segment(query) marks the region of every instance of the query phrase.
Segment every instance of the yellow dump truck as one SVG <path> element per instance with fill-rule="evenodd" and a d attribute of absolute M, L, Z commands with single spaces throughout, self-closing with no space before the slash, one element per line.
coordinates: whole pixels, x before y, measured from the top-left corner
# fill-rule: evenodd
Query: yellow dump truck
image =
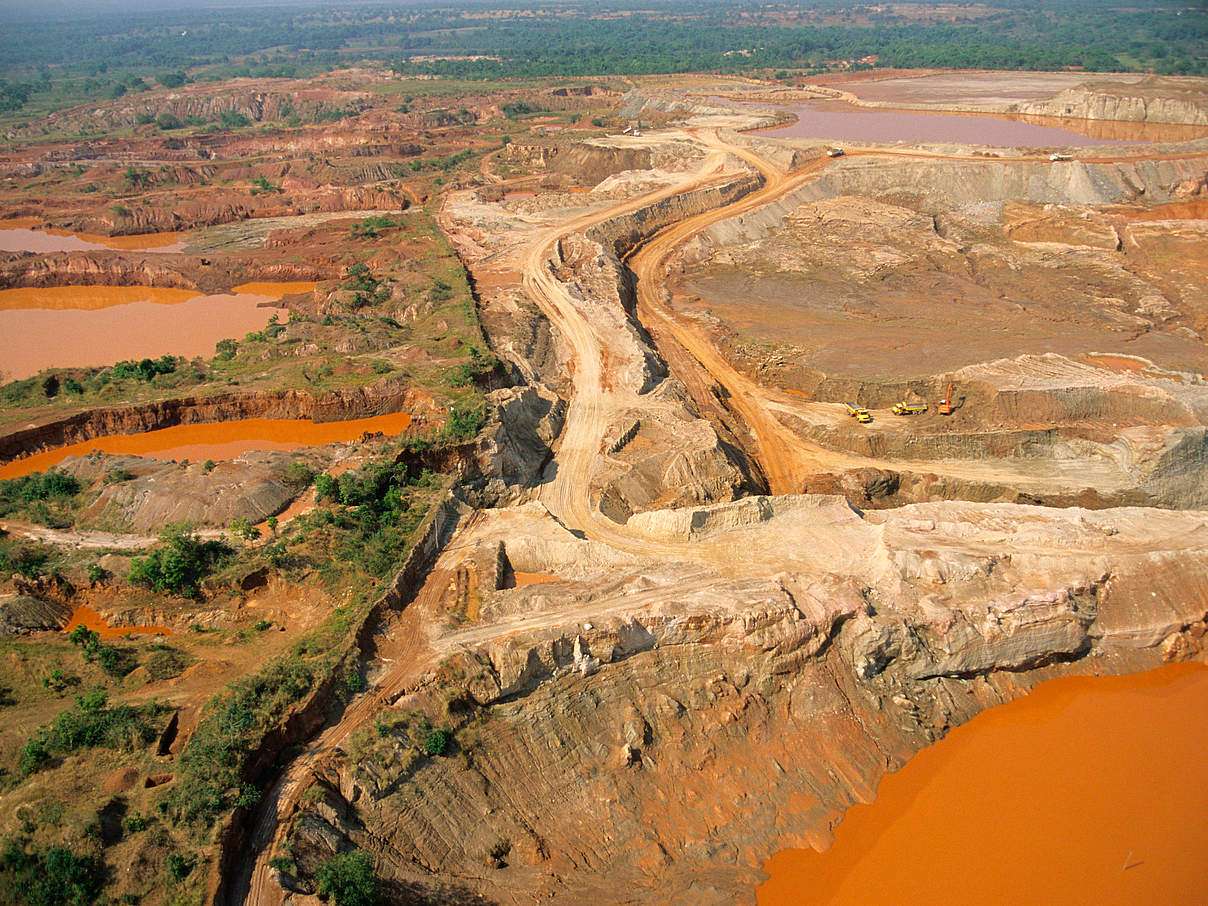
<path fill-rule="evenodd" d="M 856 418 L 859 423 L 868 423 L 872 421 L 872 415 L 866 408 L 853 406 L 849 403 L 845 403 L 846 408 L 851 416 Z"/>
<path fill-rule="evenodd" d="M 909 404 L 904 401 L 895 404 L 892 408 L 892 413 L 899 415 L 911 415 L 920 414 L 928 410 L 928 406 L 924 403 Z"/>

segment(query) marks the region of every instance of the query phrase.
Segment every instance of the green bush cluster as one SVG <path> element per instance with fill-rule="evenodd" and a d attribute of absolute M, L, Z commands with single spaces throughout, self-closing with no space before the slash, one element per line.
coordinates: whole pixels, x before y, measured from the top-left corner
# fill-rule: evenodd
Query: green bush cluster
<path fill-rule="evenodd" d="M 135 666 L 133 658 L 127 651 L 103 644 L 98 633 L 81 624 L 76 626 L 68 636 L 70 642 L 80 648 L 86 662 L 96 661 L 108 673 L 115 676 L 123 676 L 131 671 Z"/>
<path fill-rule="evenodd" d="M 161 546 L 145 557 L 134 559 L 128 577 L 129 582 L 158 591 L 194 598 L 200 593 L 200 582 L 216 568 L 229 560 L 234 552 L 227 544 L 217 540 L 204 541 L 181 525 L 169 525 L 160 535 Z"/>
<path fill-rule="evenodd" d="M 20 749 L 18 766 L 22 775 L 28 775 L 38 770 L 53 757 L 99 746 L 132 750 L 157 738 L 156 718 L 163 713 L 164 707 L 155 702 L 137 707 L 126 705 L 109 706 L 107 695 L 102 689 L 78 695 L 74 706 L 58 714 L 52 723 L 39 729 Z"/>
<path fill-rule="evenodd" d="M 73 523 L 77 497 L 82 489 L 81 483 L 74 476 L 59 470 L 52 469 L 45 472 L 38 472 L 16 478 L 0 481 L 0 516 L 20 515 L 33 521 L 57 528 L 66 528 Z"/>
<path fill-rule="evenodd" d="M 116 363 L 110 370 L 110 377 L 114 380 L 136 380 L 144 382 L 151 382 L 157 375 L 174 373 L 178 365 L 185 360 L 170 355 L 166 355 L 158 359 L 145 358 L 139 361 L 126 360 Z"/>
<path fill-rule="evenodd" d="M 148 383 L 169 374 L 174 375 L 167 386 L 178 386 L 184 383 L 205 381 L 205 374 L 197 368 L 184 368 L 185 360 L 179 357 L 165 356 L 161 358 L 119 362 L 115 366 L 100 368 L 72 369 L 71 373 L 61 376 L 55 373 L 45 374 L 7 383 L 0 387 L 0 401 L 9 406 L 22 406 L 41 405 L 58 397 L 61 391 L 77 396 L 90 392 L 94 393 L 111 384 L 122 386 L 125 382 Z M 164 385 L 161 379 L 156 385 Z"/>
<path fill-rule="evenodd" d="M 376 906 L 380 896 L 372 857 L 363 851 L 355 850 L 350 852 L 338 853 L 320 865 L 315 874 L 320 896 L 330 896 L 337 906 Z"/>
<path fill-rule="evenodd" d="M 258 792 L 244 781 L 242 770 L 245 758 L 259 736 L 282 717 L 290 706 L 311 691 L 315 678 L 314 671 L 296 656 L 273 660 L 255 675 L 238 681 L 208 706 L 197 729 L 180 758 L 178 782 L 168 798 L 168 809 L 178 822 L 207 826 L 226 810 L 240 804 L 250 804 L 258 798 Z"/>
<path fill-rule="evenodd" d="M 391 217 L 386 215 L 366 218 L 351 228 L 351 236 L 355 239 L 369 239 L 378 238 L 380 231 L 399 226 L 398 222 Z"/>
<path fill-rule="evenodd" d="M 16 573 L 30 579 L 36 579 L 54 569 L 54 564 L 63 557 L 55 550 L 46 546 L 13 538 L 0 530 L 0 575 L 6 576 Z"/>
<path fill-rule="evenodd" d="M 9 840 L 0 858 L 0 903 L 4 906 L 85 906 L 95 901 L 102 888 L 103 876 L 101 865 L 89 857 L 75 854 L 65 847 L 58 846 L 43 850 L 36 849 L 25 839 Z"/>
<path fill-rule="evenodd" d="M 336 556 L 365 570 L 371 576 L 384 577 L 391 573 L 404 555 L 412 534 L 427 511 L 428 500 L 415 492 L 432 486 L 432 476 L 426 471 L 413 474 L 405 464 L 384 463 L 345 473 L 337 478 L 323 474 L 315 477 L 316 499 L 320 502 L 333 502 L 342 508 L 318 518 L 328 521 L 341 531 L 342 537 L 335 550 Z"/>

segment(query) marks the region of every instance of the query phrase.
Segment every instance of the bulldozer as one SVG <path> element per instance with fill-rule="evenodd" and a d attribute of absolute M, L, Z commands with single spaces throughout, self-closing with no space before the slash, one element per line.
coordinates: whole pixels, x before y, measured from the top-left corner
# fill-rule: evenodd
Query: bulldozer
<path fill-rule="evenodd" d="M 904 401 L 895 404 L 891 409 L 894 414 L 902 416 L 920 414 L 927 411 L 928 407 L 926 403 L 917 403 L 911 404 Z"/>
<path fill-rule="evenodd" d="M 852 406 L 849 402 L 844 404 L 848 410 L 850 416 L 855 417 L 858 422 L 863 423 L 870 423 L 873 419 L 871 414 L 867 408 Z"/>
<path fill-rule="evenodd" d="M 954 410 L 952 403 L 953 382 L 949 382 L 945 399 L 937 407 L 939 414 L 944 415 L 951 415 Z"/>

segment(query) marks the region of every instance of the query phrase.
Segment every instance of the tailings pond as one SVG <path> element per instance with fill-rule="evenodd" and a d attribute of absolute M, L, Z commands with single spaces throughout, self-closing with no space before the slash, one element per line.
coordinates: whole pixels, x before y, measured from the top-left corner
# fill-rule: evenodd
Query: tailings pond
<path fill-rule="evenodd" d="M 786 849 L 765 864 L 771 879 L 757 891 L 760 906 L 832 904 L 1040 903 L 1161 904 L 1196 901 L 1208 882 L 1208 787 L 1201 779 L 1208 754 L 1208 669 L 1199 664 L 1175 664 L 1147 673 L 1123 677 L 1065 678 L 1047 682 L 1014 702 L 985 711 L 909 761 L 901 770 L 883 779 L 872 804 L 852 807 L 837 827 L 833 846 L 826 853 Z"/>
<path fill-rule="evenodd" d="M 1057 147 L 1164 141 L 1184 141 L 1208 135 L 1208 129 L 1196 126 L 1169 126 L 1165 124 L 1121 123 L 1040 117 L 977 115 L 940 112 L 902 111 L 864 108 L 841 101 L 818 101 L 792 105 L 773 105 L 774 109 L 796 116 L 796 122 L 785 126 L 759 130 L 756 134 L 774 138 L 798 138 L 885 143 L 899 141 L 949 143 L 997 147 Z"/>
<path fill-rule="evenodd" d="M 183 233 L 162 233 L 120 236 L 105 236 L 54 229 L 36 228 L 36 218 L 0 220 L 0 251 L 45 253 L 77 251 L 116 250 L 161 253 L 173 253 L 184 249 Z"/>
<path fill-rule="evenodd" d="M 196 461 L 230 459 L 253 450 L 290 450 L 356 440 L 366 433 L 399 434 L 410 424 L 411 416 L 405 412 L 387 415 L 332 422 L 314 422 L 303 419 L 246 419 L 223 422 L 183 425 L 137 434 L 105 436 L 31 455 L 0 466 L 0 480 L 17 477 L 50 468 L 69 456 L 84 456 L 95 450 L 105 453 L 145 456 L 163 460 L 187 460 Z"/>
<path fill-rule="evenodd" d="M 188 290 L 140 286 L 131 287 L 81 286 L 0 290 L 0 372 L 4 381 L 27 378 L 46 368 L 106 366 L 121 360 L 167 355 L 212 357 L 218 339 L 243 337 L 246 333 L 264 328 L 274 313 L 284 319 L 285 310 L 264 306 L 287 292 L 300 292 L 315 284 L 284 284 L 285 289 L 272 284 L 247 284 L 227 294 L 204 295 Z"/>

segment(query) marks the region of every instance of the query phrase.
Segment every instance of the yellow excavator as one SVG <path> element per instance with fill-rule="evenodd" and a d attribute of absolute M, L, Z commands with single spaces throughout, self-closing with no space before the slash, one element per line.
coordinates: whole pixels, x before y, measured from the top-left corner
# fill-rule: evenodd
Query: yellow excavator
<path fill-rule="evenodd" d="M 927 411 L 928 407 L 926 403 L 921 403 L 909 404 L 904 401 L 895 404 L 892 408 L 892 413 L 903 416 L 920 414 Z"/>
<path fill-rule="evenodd" d="M 868 409 L 861 407 L 857 407 L 853 406 L 849 403 L 844 403 L 848 411 L 850 416 L 855 417 L 859 423 L 868 423 L 873 420 L 872 416 Z"/>

